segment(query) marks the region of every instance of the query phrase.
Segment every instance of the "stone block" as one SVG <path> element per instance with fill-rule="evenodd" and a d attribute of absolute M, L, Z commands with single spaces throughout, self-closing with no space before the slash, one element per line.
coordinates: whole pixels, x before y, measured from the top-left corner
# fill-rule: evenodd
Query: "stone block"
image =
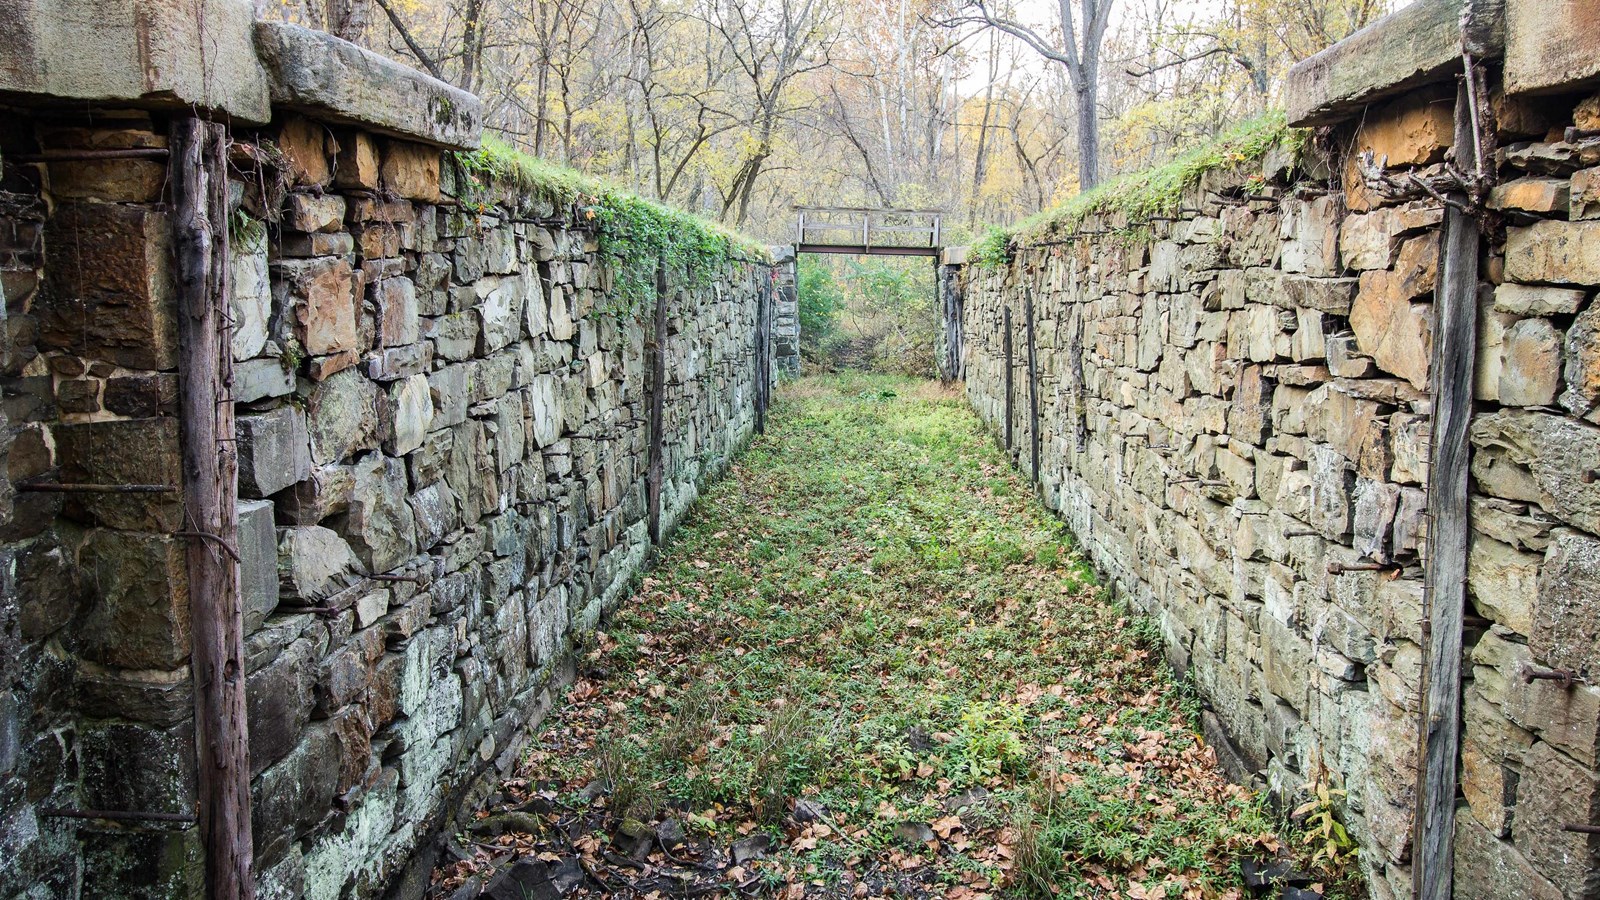
<path fill-rule="evenodd" d="M 453 364 L 434 371 L 428 376 L 430 392 L 434 405 L 435 427 L 452 427 L 466 421 L 469 404 L 468 380 L 471 368 L 468 364 Z"/>
<path fill-rule="evenodd" d="M 432 427 L 434 406 L 427 375 L 418 374 L 394 383 L 389 389 L 389 403 L 385 406 L 393 416 L 392 426 L 387 430 L 389 435 L 384 442 L 384 451 L 394 456 L 403 456 L 421 447 L 428 432 Z"/>
<path fill-rule="evenodd" d="M 96 529 L 89 532 L 79 554 L 89 592 L 89 603 L 77 633 L 77 651 L 84 657 L 100 664 L 130 669 L 174 669 L 188 658 L 190 642 L 187 572 L 184 542 L 166 535 Z"/>
<path fill-rule="evenodd" d="M 1573 173 L 1570 183 L 1568 214 L 1570 219 L 1574 221 L 1600 218 L 1600 168 L 1587 168 Z"/>
<path fill-rule="evenodd" d="M 1593 84 L 1600 79 L 1600 61 L 1595 58 L 1590 39 L 1600 28 L 1600 11 L 1586 0 L 1508 0 L 1505 4 L 1505 86 L 1508 94 L 1569 90 Z"/>
<path fill-rule="evenodd" d="M 1534 606 L 1528 647 L 1540 663 L 1577 672 L 1584 675 L 1600 674 L 1600 540 L 1583 533 L 1563 530 L 1556 532 L 1537 582 L 1537 599 Z"/>
<path fill-rule="evenodd" d="M 232 348 L 235 361 L 246 360 L 261 354 L 270 335 L 272 312 L 272 295 L 269 275 L 267 234 L 265 224 L 253 219 L 244 219 L 241 223 L 231 226 L 230 245 L 230 307 L 232 315 Z"/>
<path fill-rule="evenodd" d="M 1508 227 L 1505 251 L 1505 278 L 1510 281 L 1538 284 L 1600 286 L 1600 221 L 1569 222 L 1556 220 L 1544 220 L 1527 227 Z"/>
<path fill-rule="evenodd" d="M 1351 312 L 1350 321 L 1360 349 L 1372 357 L 1383 370 L 1404 378 L 1418 389 L 1426 389 L 1431 352 L 1431 317 L 1427 306 L 1411 302 L 1433 292 L 1437 268 L 1437 241 L 1423 236 L 1408 241 L 1402 246 L 1394 271 L 1381 270 L 1365 273 Z"/>
<path fill-rule="evenodd" d="M 106 360 L 133 369 L 170 369 L 175 367 L 177 343 L 175 292 L 170 262 L 170 224 L 166 213 L 150 207 L 109 203 L 74 202 L 58 205 L 45 224 L 44 240 L 50 249 L 50 263 L 46 273 L 46 290 L 39 295 L 34 311 L 39 347 L 68 350 L 78 355 Z"/>
<path fill-rule="evenodd" d="M 1596 410 L 1600 408 L 1600 304 L 1591 304 L 1576 319 L 1567 332 L 1563 371 L 1566 387 L 1560 397 L 1561 405 L 1574 414 L 1594 419 Z"/>
<path fill-rule="evenodd" d="M 58 425 L 53 430 L 60 480 L 65 483 L 117 485 L 126 484 L 157 484 L 181 488 L 182 478 L 178 420 L 172 416 Z M 88 493 L 67 495 L 65 513 L 76 520 L 127 530 L 168 532 L 180 530 L 183 517 L 181 492 L 143 494 Z"/>
<path fill-rule="evenodd" d="M 395 381 L 430 372 L 433 358 L 433 343 L 419 342 L 414 344 L 387 348 L 368 354 L 365 359 L 365 372 L 368 378 L 382 382 Z"/>
<path fill-rule="evenodd" d="M 1501 346 L 1501 357 L 1496 395 L 1501 404 L 1507 406 L 1546 406 L 1554 403 L 1561 381 L 1562 337 L 1547 318 L 1530 318 L 1519 320 L 1506 329 Z"/>
<path fill-rule="evenodd" d="M 280 260 L 272 265 L 275 274 L 274 291 L 279 309 L 292 318 L 295 336 L 309 355 L 319 356 L 357 348 L 357 302 L 354 271 L 347 259 L 327 257 L 298 260 Z"/>
<path fill-rule="evenodd" d="M 1521 635 L 1529 635 L 1532 629 L 1533 611 L 1542 556 L 1520 551 L 1510 545 L 1473 531 L 1469 545 L 1468 589 L 1478 610 L 1487 617 Z"/>
<path fill-rule="evenodd" d="M 326 126 L 300 115 L 289 115 L 279 129 L 275 144 L 286 164 L 286 173 L 290 178 L 292 185 L 319 189 L 328 185 L 333 180 Z"/>
<path fill-rule="evenodd" d="M 363 568 L 347 542 L 335 532 L 327 528 L 312 525 L 281 528 L 278 532 L 277 573 L 280 597 L 314 604 L 351 585 Z"/>
<path fill-rule="evenodd" d="M 355 483 L 351 466 L 331 464 L 314 468 L 310 477 L 274 495 L 277 520 L 282 525 L 315 525 L 327 518 L 345 511 Z"/>
<path fill-rule="evenodd" d="M 340 146 L 335 162 L 335 183 L 339 188 L 371 191 L 376 191 L 380 185 L 379 155 L 376 140 L 372 135 L 362 130 L 356 130 L 343 135 L 339 142 Z"/>
<path fill-rule="evenodd" d="M 379 387 L 361 376 L 358 371 L 346 369 L 315 385 L 307 402 L 307 425 L 313 462 L 318 465 L 342 461 L 358 451 L 379 447 L 381 407 L 387 399 Z"/>
<path fill-rule="evenodd" d="M 292 847 L 300 836 L 319 823 L 332 806 L 335 798 L 339 772 L 337 749 L 330 724 L 318 722 L 310 725 L 293 749 L 279 762 L 263 771 L 252 785 L 252 825 L 257 861 L 266 862 L 278 859 Z M 300 897 L 301 893 L 296 892 L 289 896 Z"/>
<path fill-rule="evenodd" d="M 1339 541 L 1351 531 L 1351 495 L 1355 476 L 1346 460 L 1334 449 L 1316 444 L 1312 449 L 1307 475 L 1310 481 L 1309 504 L 1309 524 L 1327 539 Z"/>
<path fill-rule="evenodd" d="M 1504 499 L 1534 502 L 1557 519 L 1592 533 L 1600 533 L 1600 484 L 1585 483 L 1583 473 L 1600 467 L 1600 430 L 1563 416 L 1527 410 L 1511 410 L 1477 416 L 1471 427 L 1471 439 L 1477 451 L 1473 456 L 1473 475 L 1482 493 Z"/>
<path fill-rule="evenodd" d="M 1533 866 L 1570 897 L 1593 897 L 1600 893 L 1600 836 L 1569 833 L 1561 829 L 1567 823 L 1591 824 L 1600 820 L 1600 776 L 1575 764 L 1543 741 L 1534 744 L 1525 756 L 1512 829 L 1514 845 Z"/>
<path fill-rule="evenodd" d="M 435 356 L 448 361 L 465 361 L 473 358 L 477 350 L 479 324 L 476 315 L 470 312 L 458 312 L 433 319 L 422 328 L 422 335 L 434 342 Z"/>
<path fill-rule="evenodd" d="M 346 201 L 341 195 L 330 193 L 310 193 L 297 191 L 288 194 L 282 214 L 282 223 L 285 228 L 306 233 L 332 233 L 342 230 L 346 209 Z"/>
<path fill-rule="evenodd" d="M 246 634 L 253 633 L 278 606 L 277 536 L 274 521 L 274 506 L 269 500 L 240 500 L 238 504 L 238 523 L 239 579 Z"/>
<path fill-rule="evenodd" d="M 1350 215 L 1341 222 L 1339 228 L 1341 257 L 1346 267 L 1358 271 L 1387 269 L 1394 265 L 1400 250 L 1407 239 L 1434 228 L 1442 221 L 1442 212 L 1432 204 L 1414 203 L 1404 206 L 1383 208 L 1370 213 Z"/>
<path fill-rule="evenodd" d="M 1534 176 L 1527 176 L 1501 183 L 1492 189 L 1487 201 L 1489 208 L 1499 210 L 1512 210 L 1537 214 L 1548 214 L 1567 211 L 1571 203 L 1569 182 L 1565 179 Z"/>
<path fill-rule="evenodd" d="M 243 496 L 260 498 L 269 496 L 308 477 L 311 469 L 310 444 L 304 414 L 299 407 L 287 404 L 264 413 L 239 416 L 236 420 L 239 490 Z"/>
<path fill-rule="evenodd" d="M 380 346 L 390 347 L 412 344 L 419 340 L 418 301 L 414 284 L 409 278 L 401 277 L 384 278 L 372 285 L 371 292 L 377 315 L 377 334 Z"/>
<path fill-rule="evenodd" d="M 104 409 L 119 416 L 138 419 L 177 415 L 177 399 L 178 379 L 176 373 L 132 373 L 125 375 L 114 375 L 105 382 L 103 394 Z"/>
<path fill-rule="evenodd" d="M 405 465 L 399 460 L 379 454 L 370 454 L 356 463 L 355 484 L 342 528 L 352 548 L 370 572 L 386 572 L 396 568 L 417 552 L 415 522 L 407 504 L 408 486 Z M 485 468 L 479 468 L 472 477 L 485 481 Z"/>
<path fill-rule="evenodd" d="M 432 549 L 446 536 L 461 526 L 455 495 L 444 482 L 436 480 L 411 496 L 408 501 L 415 519 L 417 538 L 420 550 Z"/>
<path fill-rule="evenodd" d="M 1576 314 L 1587 298 L 1586 292 L 1569 288 L 1543 287 L 1508 283 L 1497 286 L 1494 293 L 1493 309 L 1498 312 L 1521 316 L 1541 316 Z"/>
<path fill-rule="evenodd" d="M 234 370 L 234 400 L 239 403 L 248 403 L 267 398 L 286 396 L 294 392 L 294 372 L 286 365 L 286 361 L 278 357 L 261 357 L 237 363 Z"/>
<path fill-rule="evenodd" d="M 1338 251 L 1340 213 L 1338 203 L 1329 196 L 1307 201 L 1289 201 L 1285 203 L 1280 235 L 1283 241 L 1280 253 L 1280 264 L 1283 272 L 1318 277 L 1341 276 Z"/>
<path fill-rule="evenodd" d="M 1457 896 L 1478 898 L 1515 897 L 1531 900 L 1566 900 L 1561 891 L 1540 873 L 1508 842 L 1498 839 L 1471 815 L 1457 815 L 1453 872 L 1453 886 Z"/>
<path fill-rule="evenodd" d="M 318 649 L 310 639 L 301 638 L 291 644 L 272 662 L 250 675 L 245 685 L 251 770 L 253 778 L 288 755 L 298 742 L 310 719 L 314 703 L 313 690 L 317 675 Z"/>
<path fill-rule="evenodd" d="M 255 44 L 262 66 L 266 69 L 273 105 L 311 111 L 332 121 L 359 123 L 381 132 L 409 137 L 446 147 L 472 150 L 478 146 L 482 126 L 481 104 L 476 96 L 326 33 L 278 22 L 258 21 L 255 25 Z"/>
<path fill-rule="evenodd" d="M 118 159 L 56 161 L 48 164 L 50 194 L 57 200 L 89 200 L 105 202 L 152 203 L 159 200 L 166 181 L 166 166 L 157 159 Z M 109 127 L 115 119 L 99 127 L 87 127 L 36 125 L 35 130 L 41 148 L 46 151 L 107 150 L 167 147 L 167 137 L 155 133 L 147 114 L 123 123 L 128 127 Z"/>
<path fill-rule="evenodd" d="M 381 168 L 381 178 L 385 189 L 402 198 L 433 203 L 440 201 L 440 151 L 435 147 L 390 140 L 384 145 Z"/>

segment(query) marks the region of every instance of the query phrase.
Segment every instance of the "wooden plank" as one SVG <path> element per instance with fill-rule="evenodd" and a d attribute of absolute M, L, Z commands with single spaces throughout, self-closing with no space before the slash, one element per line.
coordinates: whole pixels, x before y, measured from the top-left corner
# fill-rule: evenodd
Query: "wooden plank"
<path fill-rule="evenodd" d="M 1453 841 L 1458 778 L 1463 620 L 1470 526 L 1468 500 L 1470 450 L 1468 431 L 1472 413 L 1480 234 L 1476 219 L 1458 209 L 1447 206 L 1443 225 L 1441 263 L 1434 307 L 1435 318 L 1432 369 L 1434 394 L 1429 476 L 1429 517 L 1425 566 L 1423 694 L 1414 848 L 1413 893 L 1418 900 L 1448 900 L 1452 895 Z M 1457 93 L 1455 143 L 1459 159 L 1471 159 L 1472 119 L 1465 84 Z M 1465 195 L 1458 192 L 1454 199 L 1465 201 Z"/>
<path fill-rule="evenodd" d="M 242 605 L 238 570 L 237 461 L 234 445 L 233 377 L 229 309 L 227 134 L 222 126 L 183 116 L 173 121 L 169 133 L 173 240 L 180 348 L 179 404 L 188 585 L 200 834 L 205 858 L 207 896 L 216 900 L 250 900 L 254 895 L 250 776 L 245 694 Z"/>
<path fill-rule="evenodd" d="M 664 400 L 666 389 L 666 344 L 668 328 L 668 283 L 664 259 L 659 259 L 656 277 L 656 295 L 649 363 L 649 390 L 648 421 L 649 438 L 647 462 L 647 510 L 649 535 L 652 543 L 659 545 L 661 541 L 661 499 L 664 474 Z"/>
<path fill-rule="evenodd" d="M 1014 373 L 1012 316 L 1009 302 L 1003 308 L 1003 348 L 1005 393 L 1004 412 L 1005 416 L 1004 437 L 1004 447 L 1009 452 L 1013 446 Z"/>
<path fill-rule="evenodd" d="M 1030 452 L 1032 480 L 1037 485 L 1040 479 L 1040 466 L 1041 444 L 1038 387 L 1039 375 L 1037 367 L 1037 359 L 1033 289 L 1028 286 L 1025 290 L 1025 305 L 1024 312 L 1026 335 L 1026 358 L 1028 375 Z"/>
<path fill-rule="evenodd" d="M 1504 0 L 1417 0 L 1290 68 L 1284 90 L 1289 124 L 1299 127 L 1332 124 L 1358 114 L 1368 103 L 1397 95 L 1424 84 L 1448 81 L 1460 67 L 1464 23 L 1474 51 L 1482 58 L 1498 57 L 1505 43 Z"/>

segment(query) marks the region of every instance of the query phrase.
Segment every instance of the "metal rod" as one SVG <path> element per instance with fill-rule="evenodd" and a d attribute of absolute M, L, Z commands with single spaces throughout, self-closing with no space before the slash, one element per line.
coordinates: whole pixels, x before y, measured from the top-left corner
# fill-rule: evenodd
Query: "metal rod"
<path fill-rule="evenodd" d="M 422 576 L 385 574 L 374 574 L 368 576 L 371 580 L 390 582 L 408 582 L 421 585 L 427 583 L 427 579 Z"/>
<path fill-rule="evenodd" d="M 148 484 L 106 485 L 75 483 L 32 483 L 25 482 L 14 485 L 17 492 L 64 493 L 175 493 L 180 489 L 171 485 Z"/>
<path fill-rule="evenodd" d="M 1570 670 L 1562 669 L 1547 669 L 1530 666 L 1524 666 L 1521 672 L 1522 681 L 1530 684 L 1536 680 L 1542 680 L 1560 682 L 1564 687 L 1571 688 L 1577 681 L 1577 675 Z"/>
<path fill-rule="evenodd" d="M 1309 536 L 1314 536 L 1319 533 L 1313 529 L 1305 528 L 1298 528 L 1296 529 L 1286 529 L 1283 533 L 1283 537 L 1287 538 L 1291 538 Z"/>
<path fill-rule="evenodd" d="M 157 821 L 181 823 L 192 823 L 196 821 L 192 814 L 151 812 L 95 810 L 72 810 L 45 808 L 40 810 L 40 815 L 50 818 L 95 819 L 118 821 Z"/>
<path fill-rule="evenodd" d="M 1396 565 L 1374 562 L 1359 562 L 1346 564 L 1334 561 L 1327 564 L 1327 573 L 1337 575 L 1349 572 L 1370 571 L 1392 571 L 1400 569 Z"/>
<path fill-rule="evenodd" d="M 126 148 L 124 149 L 98 149 L 45 151 L 37 154 L 18 154 L 10 157 L 14 162 L 25 163 L 79 162 L 126 159 L 165 159 L 170 155 L 167 148 Z"/>
<path fill-rule="evenodd" d="M 1600 825 L 1586 824 L 1570 823 L 1562 825 L 1562 831 L 1576 833 L 1594 835 L 1600 834 Z"/>
<path fill-rule="evenodd" d="M 1590 469 L 1583 472 L 1580 478 L 1581 482 L 1585 484 L 1593 484 L 1600 479 L 1600 469 Z"/>

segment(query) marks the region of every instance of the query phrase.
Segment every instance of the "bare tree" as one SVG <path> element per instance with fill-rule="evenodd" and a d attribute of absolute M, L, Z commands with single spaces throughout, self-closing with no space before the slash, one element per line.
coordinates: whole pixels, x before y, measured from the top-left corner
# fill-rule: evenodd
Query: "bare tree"
<path fill-rule="evenodd" d="M 989 0 L 967 0 L 960 13 L 942 22 L 947 26 L 979 25 L 997 30 L 1016 38 L 1047 59 L 1062 65 L 1066 70 L 1076 98 L 1080 165 L 1079 184 L 1085 191 L 1098 183 L 1100 166 L 1100 133 L 1098 117 L 1100 54 L 1115 0 L 1079 0 L 1082 14 L 1081 31 L 1074 15 L 1072 0 L 1056 0 L 1061 41 L 1059 45 L 1035 29 L 993 8 Z"/>

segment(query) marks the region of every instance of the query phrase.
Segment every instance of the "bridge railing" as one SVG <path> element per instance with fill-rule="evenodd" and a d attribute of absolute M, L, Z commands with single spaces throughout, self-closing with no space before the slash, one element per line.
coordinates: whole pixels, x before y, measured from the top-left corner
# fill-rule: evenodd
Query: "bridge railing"
<path fill-rule="evenodd" d="M 882 209 L 839 207 L 815 207 L 797 206 L 796 244 L 801 252 L 853 253 L 875 255 L 936 255 L 942 243 L 941 211 L 922 209 Z"/>

